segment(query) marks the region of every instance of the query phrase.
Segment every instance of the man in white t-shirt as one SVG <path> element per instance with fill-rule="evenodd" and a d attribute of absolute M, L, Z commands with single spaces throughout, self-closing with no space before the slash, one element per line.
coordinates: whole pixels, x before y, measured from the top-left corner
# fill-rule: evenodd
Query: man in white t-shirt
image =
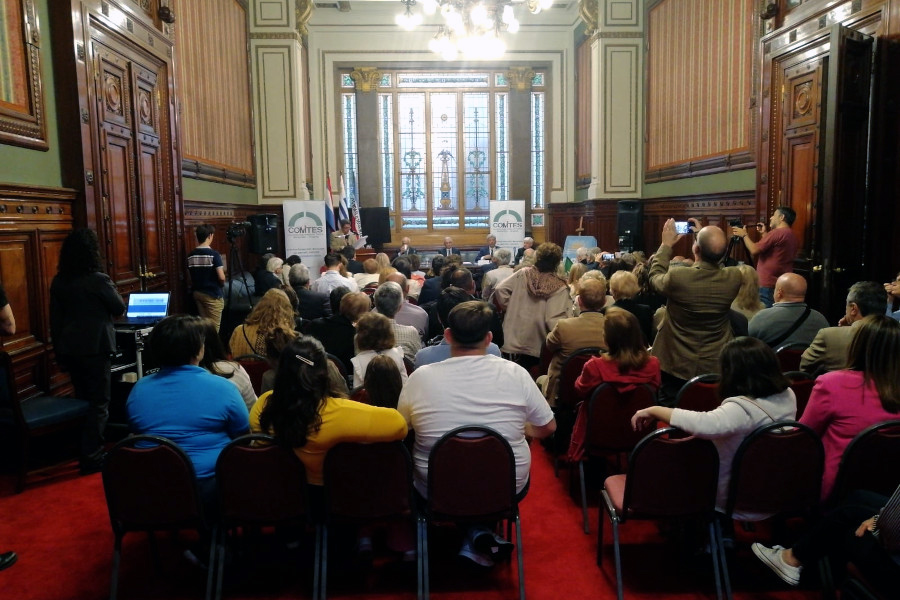
<path fill-rule="evenodd" d="M 515 456 L 517 477 L 516 490 L 522 497 L 527 490 L 531 458 L 530 450 L 525 436 L 544 439 L 557 429 L 553 414 L 545 398 L 526 370 L 515 363 L 486 353 L 492 339 L 490 329 L 494 313 L 486 303 L 477 300 L 461 303 L 450 311 L 445 336 L 451 347 L 451 358 L 416 369 L 410 376 L 399 398 L 398 409 L 417 434 L 413 454 L 415 469 L 415 484 L 420 493 L 426 494 L 428 459 L 432 447 L 445 433 L 460 426 L 475 425 L 485 426 L 495 430 L 509 442 Z M 506 558 L 512 553 L 513 545 L 490 531 L 490 526 L 468 527 L 460 555 L 482 566 L 492 566 L 495 559 Z"/>

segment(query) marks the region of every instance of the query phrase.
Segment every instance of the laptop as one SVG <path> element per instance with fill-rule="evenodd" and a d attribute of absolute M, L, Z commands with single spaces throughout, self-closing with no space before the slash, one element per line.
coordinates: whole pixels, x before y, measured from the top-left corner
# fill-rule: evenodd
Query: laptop
<path fill-rule="evenodd" d="M 158 292 L 150 293 L 134 292 L 129 295 L 127 311 L 125 317 L 117 321 L 117 324 L 132 325 L 153 325 L 167 316 L 170 294 L 167 292 Z"/>

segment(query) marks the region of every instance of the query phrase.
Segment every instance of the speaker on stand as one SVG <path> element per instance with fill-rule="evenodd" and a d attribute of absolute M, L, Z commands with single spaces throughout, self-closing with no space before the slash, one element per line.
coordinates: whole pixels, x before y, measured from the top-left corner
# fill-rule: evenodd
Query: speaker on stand
<path fill-rule="evenodd" d="M 617 222 L 618 250 L 621 252 L 630 252 L 643 249 L 642 236 L 642 227 L 643 223 L 642 206 L 641 201 L 637 200 L 622 200 L 618 202 Z"/>
<path fill-rule="evenodd" d="M 380 250 L 383 245 L 391 242 L 391 234 L 389 209 L 385 207 L 360 207 L 360 215 L 361 225 L 364 235 L 367 236 L 367 243 L 374 248 Z"/>
<path fill-rule="evenodd" d="M 278 245 L 278 215 L 274 214 L 259 214 L 255 215 L 250 215 L 248 219 L 251 224 L 248 251 L 259 255 L 277 251 Z"/>

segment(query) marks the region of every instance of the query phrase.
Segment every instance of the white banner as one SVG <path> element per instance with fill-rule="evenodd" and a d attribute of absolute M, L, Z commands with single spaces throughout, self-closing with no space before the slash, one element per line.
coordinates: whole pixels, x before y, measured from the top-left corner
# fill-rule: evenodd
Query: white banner
<path fill-rule="evenodd" d="M 490 231 L 497 239 L 497 247 L 509 249 L 513 254 L 522 246 L 525 235 L 525 200 L 516 200 L 512 201 L 490 201 Z"/>
<path fill-rule="evenodd" d="M 302 263 L 308 267 L 310 274 L 311 281 L 317 280 L 320 270 L 324 263 L 324 257 L 327 252 L 327 234 L 325 218 L 325 202 L 321 200 L 303 201 L 291 201 L 283 202 L 284 218 L 285 246 L 286 256 L 297 255 L 301 258 Z"/>

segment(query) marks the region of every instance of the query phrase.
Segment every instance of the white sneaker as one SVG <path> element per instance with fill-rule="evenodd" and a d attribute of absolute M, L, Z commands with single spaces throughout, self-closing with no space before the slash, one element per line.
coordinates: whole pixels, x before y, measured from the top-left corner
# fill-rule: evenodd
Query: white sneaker
<path fill-rule="evenodd" d="M 799 584 L 802 567 L 798 567 L 792 566 L 785 562 L 782 555 L 783 547 L 779 545 L 769 548 L 759 543 L 753 543 L 751 546 L 753 553 L 779 577 L 791 586 L 796 586 Z"/>

